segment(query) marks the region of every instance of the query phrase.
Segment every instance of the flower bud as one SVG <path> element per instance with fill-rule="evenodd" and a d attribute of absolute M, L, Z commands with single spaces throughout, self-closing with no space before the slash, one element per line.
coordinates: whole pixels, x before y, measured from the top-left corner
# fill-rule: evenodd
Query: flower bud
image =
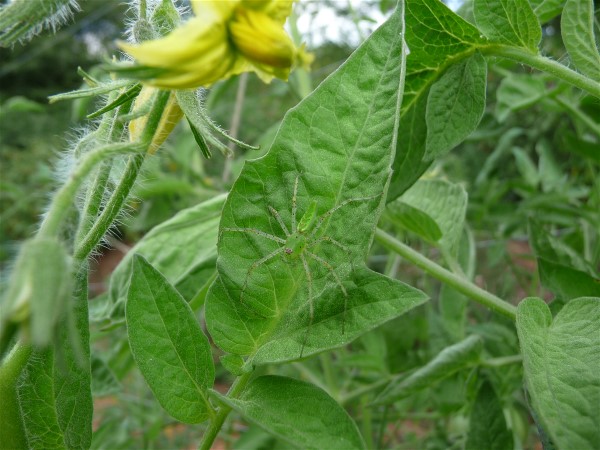
<path fill-rule="evenodd" d="M 183 113 L 178 104 L 173 91 L 170 95 L 158 126 L 148 149 L 148 153 L 153 154 L 164 142 L 182 117 Z M 135 100 L 133 108 L 134 113 L 142 108 L 148 107 L 148 103 L 152 101 L 159 89 L 145 86 Z M 139 140 L 144 130 L 148 120 L 148 114 L 133 120 L 129 123 L 129 133 L 131 142 L 135 142 Z"/>

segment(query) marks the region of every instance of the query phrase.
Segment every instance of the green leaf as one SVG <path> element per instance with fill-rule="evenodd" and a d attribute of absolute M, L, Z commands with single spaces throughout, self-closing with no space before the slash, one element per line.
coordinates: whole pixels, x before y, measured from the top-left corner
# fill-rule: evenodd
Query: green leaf
<path fill-rule="evenodd" d="M 426 107 L 427 103 L 427 93 L 423 93 L 412 107 L 408 108 L 402 115 L 399 126 L 398 133 L 398 140 L 396 157 L 393 163 L 393 172 L 388 194 L 388 201 L 392 201 L 398 197 L 414 184 L 427 169 L 434 160 L 425 160 L 427 129 L 425 118 Z"/>
<path fill-rule="evenodd" d="M 204 281 L 209 279 L 215 269 L 217 233 L 221 210 L 226 199 L 226 195 L 220 195 L 190 208 L 182 210 L 170 219 L 155 227 L 140 240 L 119 264 L 111 276 L 110 287 L 110 298 L 113 303 L 119 303 L 125 300 L 126 294 L 131 273 L 131 262 L 133 255 L 138 254 L 143 256 L 173 284 L 182 295 L 188 300 L 193 298 Z M 183 251 L 191 248 L 195 251 Z"/>
<path fill-rule="evenodd" d="M 214 367 L 209 344 L 188 304 L 168 282 L 164 276 L 150 265 L 142 256 L 135 255 L 132 262 L 133 268 L 125 310 L 129 343 L 136 363 L 160 404 L 172 416 L 180 421 L 188 423 L 198 423 L 208 419 L 211 408 L 207 400 L 207 390 L 214 383 Z"/>
<path fill-rule="evenodd" d="M 573 133 L 568 131 L 563 131 L 562 136 L 564 141 L 563 148 L 569 151 L 573 152 L 590 159 L 596 163 L 600 163 L 600 151 L 598 151 L 598 143 L 593 140 L 585 136 L 579 137 Z"/>
<path fill-rule="evenodd" d="M 388 404 L 408 396 L 433 384 L 450 376 L 458 371 L 470 366 L 479 361 L 480 355 L 482 348 L 482 339 L 478 336 L 472 335 L 460 342 L 444 349 L 429 362 L 424 366 L 418 369 L 407 377 L 401 376 L 396 378 L 379 394 L 374 403 L 379 404 Z"/>
<path fill-rule="evenodd" d="M 98 117 L 103 114 L 112 110 L 123 104 L 133 100 L 138 96 L 141 91 L 142 87 L 141 83 L 136 83 L 121 94 L 113 101 L 107 105 L 96 111 L 86 116 L 87 119 L 92 119 Z"/>
<path fill-rule="evenodd" d="M 528 0 L 474 0 L 474 15 L 479 28 L 491 41 L 525 48 L 537 53 L 542 34 L 540 24 Z"/>
<path fill-rule="evenodd" d="M 93 406 L 91 392 L 91 379 L 89 357 L 89 330 L 87 300 L 87 270 L 83 270 L 78 274 L 73 299 L 73 314 L 75 323 L 71 324 L 68 317 L 61 317 L 62 325 L 58 330 L 58 335 L 56 344 L 43 350 L 33 350 L 19 380 L 17 392 L 25 430 L 30 447 L 50 449 L 76 448 L 86 449 L 90 447 Z"/>
<path fill-rule="evenodd" d="M 543 427 L 550 435 L 558 449 L 600 449 L 600 378 L 598 370 L 598 349 L 600 349 L 600 299 L 587 297 L 573 300 L 566 304 L 553 320 L 549 308 L 541 299 L 535 298 L 524 299 L 518 306 L 517 315 L 517 329 L 524 359 L 525 378 L 534 410 Z"/>
<path fill-rule="evenodd" d="M 417 208 L 405 203 L 401 198 L 387 205 L 387 210 L 391 218 L 395 224 L 420 236 L 427 241 L 433 243 L 437 242 L 442 236 L 442 232 L 439 226 L 431 216 Z M 413 187 L 419 184 L 419 181 Z M 404 194 L 408 194 L 410 190 Z"/>
<path fill-rule="evenodd" d="M 309 383 L 279 376 L 264 376 L 254 379 L 238 399 L 229 398 L 215 393 L 219 400 L 225 403 L 251 421 L 262 427 L 269 432 L 297 447 L 304 449 L 316 449 L 341 450 L 364 449 L 365 445 L 356 425 L 345 410 L 341 407 L 324 391 Z"/>
<path fill-rule="evenodd" d="M 219 275 L 208 294 L 206 302 L 206 322 L 214 342 L 226 352 L 250 356 L 250 365 L 291 360 L 343 345 L 376 326 L 423 303 L 427 298 L 420 291 L 366 269 L 364 264 L 385 196 L 393 154 L 401 88 L 401 68 L 403 60 L 402 23 L 400 15 L 396 13 L 312 94 L 287 114 L 268 154 L 257 160 L 247 162 L 232 189 L 223 209 L 217 266 Z M 312 202 L 316 202 L 315 222 L 309 220 Z M 306 231 L 298 227 L 301 222 L 307 225 Z"/>
<path fill-rule="evenodd" d="M 470 420 L 470 427 L 465 450 L 512 450 L 514 446 L 512 433 L 508 430 L 502 406 L 491 384 L 487 380 L 480 388 L 471 413 Z"/>
<path fill-rule="evenodd" d="M 468 198 L 466 192 L 462 186 L 442 180 L 421 180 L 416 183 L 395 202 L 399 204 L 403 203 L 425 214 L 431 220 L 440 232 L 439 238 L 433 241 L 434 243 L 439 240 L 439 245 L 454 254 L 457 250 L 461 235 L 465 218 Z M 416 227 L 406 227 L 411 231 L 427 239 L 427 230 L 434 228 L 424 220 L 420 220 L 412 213 L 413 218 L 417 220 Z M 402 220 L 401 211 L 394 211 L 393 205 L 391 209 L 395 217 Z M 404 221 L 405 225 L 412 226 L 410 222 Z"/>
<path fill-rule="evenodd" d="M 514 140 L 525 132 L 520 128 L 511 128 L 501 136 L 492 154 L 486 159 L 484 164 L 476 178 L 475 183 L 476 186 L 480 185 L 490 177 L 490 175 L 496 168 L 502 160 L 506 153 L 510 151 Z"/>
<path fill-rule="evenodd" d="M 430 161 L 424 160 L 427 128 L 425 119 L 427 100 L 431 86 L 445 69 L 451 64 L 471 56 L 478 46 L 485 44 L 486 40 L 481 37 L 478 29 L 457 15 L 438 0 L 406 0 L 406 41 L 410 51 L 406 64 L 405 92 L 402 104 L 402 114 L 398 135 L 396 155 L 393 165 L 394 172 L 388 198 L 389 202 L 398 197 L 418 179 L 430 165 Z"/>
<path fill-rule="evenodd" d="M 583 258 L 577 251 L 545 231 L 542 225 L 533 219 L 529 221 L 529 231 L 530 241 L 538 261 L 538 269 L 542 284 L 555 293 L 557 297 L 566 301 L 575 298 L 585 296 L 600 296 L 600 281 L 593 266 Z"/>
<path fill-rule="evenodd" d="M 549 21 L 555 17 L 561 14 L 565 0 L 530 0 L 533 9 L 541 24 L 543 24 Z"/>
<path fill-rule="evenodd" d="M 547 95 L 548 91 L 544 79 L 540 76 L 517 74 L 511 74 L 502 80 L 496 92 L 496 104 L 494 114 L 499 122 L 503 122 L 509 117 L 510 113 L 527 108 L 538 102 Z"/>
<path fill-rule="evenodd" d="M 194 138 L 204 158 L 209 159 L 211 158 L 212 154 L 208 145 L 201 133 L 193 123 L 188 119 L 187 120 L 189 125 L 192 132 Z"/>
<path fill-rule="evenodd" d="M 109 82 L 97 86 L 54 95 L 49 97 L 49 102 L 52 103 L 65 100 L 71 100 L 102 95 L 122 88 L 126 88 L 128 89 L 135 83 L 130 80 L 117 80 Z"/>
<path fill-rule="evenodd" d="M 593 25 L 594 19 L 594 4 L 593 0 L 567 0 L 565 4 L 561 18 L 561 32 L 564 44 L 569 54 L 571 60 L 579 71 L 596 81 L 600 81 L 600 55 L 598 49 Z"/>
<path fill-rule="evenodd" d="M 96 356 L 92 356 L 91 361 L 92 383 L 92 392 L 94 397 L 98 397 L 110 395 L 120 391 L 121 389 L 121 385 L 107 363 L 102 359 Z"/>
<path fill-rule="evenodd" d="M 431 88 L 428 98 L 426 114 L 427 134 L 425 159 L 433 159 L 443 155 L 459 144 L 476 129 L 485 110 L 486 98 L 487 64 L 484 57 L 477 51 L 473 56 L 459 63 L 452 65 Z"/>
<path fill-rule="evenodd" d="M 582 296 L 600 296 L 600 279 L 585 272 L 542 258 L 538 258 L 538 269 L 542 284 L 555 293 L 557 297 L 568 300 Z"/>
<path fill-rule="evenodd" d="M 525 183 L 532 188 L 538 186 L 540 179 L 537 168 L 527 153 L 522 149 L 517 147 L 513 147 L 512 152 L 515 158 L 516 165 Z"/>
<path fill-rule="evenodd" d="M 529 219 L 529 231 L 530 241 L 536 256 L 540 258 L 544 258 L 586 272 L 591 275 L 595 275 L 595 271 L 592 265 L 583 258 L 576 250 L 557 238 L 546 232 L 542 224 L 534 219 Z"/>

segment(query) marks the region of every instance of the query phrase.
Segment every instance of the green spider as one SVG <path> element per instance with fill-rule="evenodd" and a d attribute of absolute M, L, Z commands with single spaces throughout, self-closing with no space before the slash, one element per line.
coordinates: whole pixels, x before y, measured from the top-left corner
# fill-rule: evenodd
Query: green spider
<path fill-rule="evenodd" d="M 285 239 L 255 228 L 240 228 L 226 227 L 221 229 L 221 234 L 227 232 L 250 233 L 275 242 L 281 246 L 253 263 L 247 271 L 240 294 L 240 301 L 244 302 L 244 295 L 251 279 L 251 275 L 257 268 L 280 255 L 290 264 L 300 260 L 304 269 L 307 282 L 309 314 L 309 323 L 304 341 L 306 342 L 314 317 L 313 292 L 313 274 L 309 264 L 309 260 L 315 261 L 326 269 L 333 278 L 344 298 L 344 316 L 347 308 L 348 293 L 336 271 L 332 265 L 313 251 L 315 247 L 323 243 L 328 243 L 340 249 L 350 256 L 350 249 L 338 241 L 328 236 L 316 236 L 327 219 L 340 209 L 351 203 L 368 201 L 383 195 L 379 194 L 372 196 L 348 199 L 331 208 L 320 216 L 316 216 L 317 203 L 313 200 L 299 221 L 297 221 L 297 198 L 299 178 L 297 175 L 294 182 L 291 213 L 291 230 L 287 227 L 280 214 L 275 208 L 268 206 L 270 212 L 276 220 L 285 235 Z M 345 326 L 345 316 L 343 326 Z"/>

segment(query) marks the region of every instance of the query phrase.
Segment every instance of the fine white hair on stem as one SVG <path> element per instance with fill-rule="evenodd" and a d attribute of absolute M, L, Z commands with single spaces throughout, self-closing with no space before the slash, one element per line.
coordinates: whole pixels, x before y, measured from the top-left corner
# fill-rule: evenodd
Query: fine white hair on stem
<path fill-rule="evenodd" d="M 0 29 L 4 32 L 0 38 L 0 45 L 9 46 L 19 42 L 26 42 L 39 33 L 44 30 L 50 30 L 55 32 L 70 20 L 75 12 L 81 11 L 77 0 L 14 0 L 0 9 Z"/>

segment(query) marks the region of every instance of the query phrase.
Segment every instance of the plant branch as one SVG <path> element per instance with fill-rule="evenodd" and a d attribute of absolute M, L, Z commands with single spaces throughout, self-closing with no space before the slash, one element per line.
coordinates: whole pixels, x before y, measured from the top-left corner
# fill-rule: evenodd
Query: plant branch
<path fill-rule="evenodd" d="M 231 407 L 222 404 L 219 409 L 215 417 L 211 422 L 203 437 L 199 447 L 200 450 L 210 450 L 214 441 L 222 427 L 225 420 L 231 411 Z M 253 373 L 249 372 L 238 377 L 231 386 L 227 394 L 228 397 L 235 398 L 244 390 L 250 379 Z"/>
<path fill-rule="evenodd" d="M 510 355 L 512 356 L 499 357 L 486 360 L 482 361 L 481 365 L 485 367 L 499 367 L 505 365 L 520 363 L 524 360 L 522 355 Z"/>
<path fill-rule="evenodd" d="M 112 225 L 114 220 L 120 212 L 136 180 L 146 155 L 141 154 L 131 157 L 126 167 L 123 175 L 115 190 L 112 194 L 102 212 L 85 237 L 75 248 L 74 257 L 76 261 L 81 261 L 85 260 Z M 149 148 L 161 118 L 170 94 L 169 91 L 160 91 L 155 99 L 151 110 L 148 115 L 148 120 L 140 138 L 140 145 L 145 149 Z"/>
<path fill-rule="evenodd" d="M 453 273 L 442 267 L 393 237 L 382 230 L 378 228 L 375 233 L 375 237 L 382 245 L 398 254 L 413 264 L 422 269 L 429 274 L 479 303 L 491 309 L 496 312 L 515 320 L 516 316 L 516 307 L 488 292 L 468 280 Z"/>
<path fill-rule="evenodd" d="M 140 152 L 141 146 L 130 143 L 118 143 L 103 146 L 86 154 L 75 169 L 70 175 L 66 182 L 56 194 L 53 199 L 48 212 L 41 225 L 38 234 L 39 237 L 49 237 L 57 235 L 63 222 L 70 210 L 75 196 L 79 188 L 93 168 L 101 161 L 109 157 L 119 154 Z"/>
<path fill-rule="evenodd" d="M 480 49 L 482 52 L 489 55 L 494 55 L 506 58 L 521 63 L 525 64 L 533 68 L 547 73 L 585 91 L 591 95 L 600 98 L 600 83 L 596 82 L 589 78 L 555 61 L 543 56 L 531 53 L 523 49 L 507 46 L 494 45 Z"/>
<path fill-rule="evenodd" d="M 74 245 L 76 248 L 90 230 L 100 211 L 101 205 L 112 168 L 112 164 L 108 161 L 104 161 L 97 170 L 93 182 L 87 189 L 85 202 L 81 212 L 78 226 L 75 237 Z M 123 129 L 123 125 L 119 119 L 121 114 L 130 110 L 132 100 L 121 105 L 115 110 L 105 113 L 98 130 L 100 137 L 110 142 L 117 140 L 119 135 Z M 111 93 L 107 102 L 109 104 L 116 99 L 117 93 Z"/>

